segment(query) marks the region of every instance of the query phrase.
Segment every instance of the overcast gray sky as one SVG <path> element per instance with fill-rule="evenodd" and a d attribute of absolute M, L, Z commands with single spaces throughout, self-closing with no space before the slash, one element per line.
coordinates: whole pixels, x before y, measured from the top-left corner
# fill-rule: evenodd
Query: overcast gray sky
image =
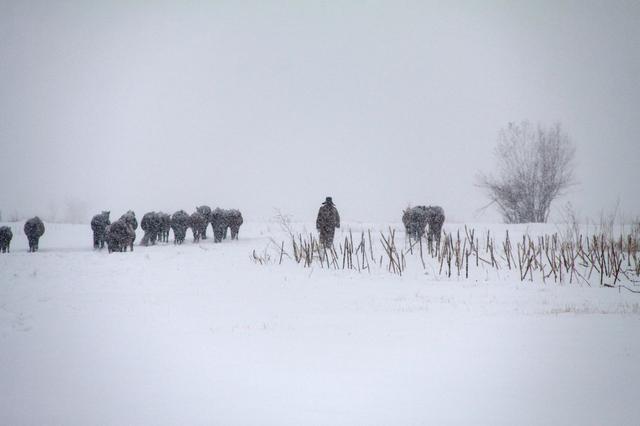
<path fill-rule="evenodd" d="M 570 200 L 582 214 L 593 216 L 613 206 L 618 198 L 627 215 L 640 215 L 640 2 L 581 1 L 483 2 L 212 2 L 0 1 L 0 210 L 42 215 L 72 199 L 86 203 L 89 214 L 109 208 L 118 216 L 125 210 L 193 210 L 196 204 L 241 208 L 247 220 L 269 218 L 276 207 L 300 220 L 312 220 L 325 195 L 332 195 L 345 221 L 397 221 L 406 204 L 440 204 L 451 221 L 499 221 L 493 210 L 477 215 L 486 200 L 474 183 L 477 170 L 490 170 L 498 131 L 510 121 L 561 122 L 577 148 L 576 186 L 555 208 Z"/>

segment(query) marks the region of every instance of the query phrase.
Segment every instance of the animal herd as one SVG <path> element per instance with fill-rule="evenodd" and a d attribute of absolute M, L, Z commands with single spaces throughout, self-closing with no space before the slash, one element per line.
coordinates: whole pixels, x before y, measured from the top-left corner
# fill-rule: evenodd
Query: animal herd
<path fill-rule="evenodd" d="M 29 252 L 34 252 L 38 250 L 39 240 L 46 230 L 43 222 L 40 218 L 36 216 L 26 221 L 23 229 L 28 240 L 29 248 Z M 13 235 L 11 228 L 6 226 L 0 226 L 0 252 L 4 253 L 8 253 L 10 248 L 10 243 L 12 239 Z"/>
<path fill-rule="evenodd" d="M 194 243 L 207 238 L 207 229 L 211 225 L 215 244 L 227 238 L 229 230 L 231 239 L 238 239 L 239 232 L 243 219 L 241 212 L 235 209 L 228 210 L 217 208 L 212 210 L 208 205 L 199 206 L 191 215 L 181 209 L 170 215 L 166 213 L 153 211 L 145 214 L 140 222 L 140 226 L 144 233 L 140 244 L 146 246 L 169 241 L 169 231 L 173 230 L 174 244 L 182 244 L 185 240 L 188 229 L 192 229 Z M 109 252 L 120 252 L 133 251 L 138 222 L 134 211 L 128 211 L 111 224 L 109 211 L 105 211 L 92 217 L 93 249 L 102 249 L 106 245 Z M 425 206 L 421 205 L 404 209 L 402 219 L 408 239 L 421 239 L 427 232 L 427 241 L 430 248 L 434 242 L 439 243 L 443 224 L 445 219 L 444 210 L 438 206 Z M 322 244 L 332 244 L 334 230 L 340 226 L 340 218 L 330 196 L 319 210 L 316 226 L 321 235 Z M 38 251 L 39 240 L 46 230 L 43 221 L 37 216 L 25 221 L 24 232 L 28 240 L 30 252 Z M 8 253 L 13 235 L 11 228 L 7 226 L 0 226 L 0 253 Z"/>
<path fill-rule="evenodd" d="M 239 210 L 233 209 L 229 210 L 217 208 L 213 210 L 208 206 L 202 206 L 196 207 L 196 211 L 189 215 L 185 210 L 178 210 L 172 215 L 162 212 L 149 212 L 144 214 L 140 222 L 140 227 L 144 233 L 140 243 L 144 246 L 154 245 L 158 242 L 169 242 L 169 230 L 173 231 L 175 245 L 184 243 L 188 229 L 192 230 L 194 242 L 207 239 L 207 230 L 210 224 L 214 235 L 214 242 L 218 243 L 227 238 L 227 229 L 231 230 L 231 239 L 238 239 L 239 229 L 243 222 L 242 214 Z M 93 237 L 94 249 L 102 249 L 106 243 L 109 252 L 126 252 L 128 247 L 132 252 L 138 226 L 138 222 L 133 211 L 129 211 L 111 224 L 109 217 L 111 212 L 105 211 L 94 216 L 91 222 Z"/>
<path fill-rule="evenodd" d="M 406 234 L 411 238 L 416 239 L 420 239 L 427 230 L 427 238 L 428 246 L 431 248 L 434 241 L 440 243 L 441 230 L 445 220 L 444 210 L 438 206 L 421 206 L 410 207 L 403 211 L 402 221 L 405 227 Z"/>

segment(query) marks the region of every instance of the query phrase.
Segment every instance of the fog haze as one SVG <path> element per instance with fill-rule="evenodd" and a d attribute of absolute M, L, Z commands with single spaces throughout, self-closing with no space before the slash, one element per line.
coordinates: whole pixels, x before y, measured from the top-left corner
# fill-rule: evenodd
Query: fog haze
<path fill-rule="evenodd" d="M 576 187 L 552 206 L 552 216 L 569 200 L 583 216 L 593 216 L 619 202 L 626 215 L 640 215 L 638 191 L 640 147 L 640 12 L 639 2 L 304 2 L 174 2 L 0 2 L 0 209 L 5 217 L 14 212 L 45 215 L 70 203 L 81 204 L 89 217 L 99 210 L 110 209 L 114 216 L 132 208 L 140 215 L 147 210 L 193 210 L 197 204 L 241 209 L 246 220 L 270 218 L 277 207 L 297 220 L 312 220 L 325 195 L 332 195 L 344 221 L 399 221 L 402 208 L 410 204 L 439 204 L 451 221 L 497 221 L 501 218 L 495 210 L 478 211 L 488 200 L 474 182 L 478 171 L 491 171 L 498 131 L 510 121 L 561 122 L 576 147 Z"/>

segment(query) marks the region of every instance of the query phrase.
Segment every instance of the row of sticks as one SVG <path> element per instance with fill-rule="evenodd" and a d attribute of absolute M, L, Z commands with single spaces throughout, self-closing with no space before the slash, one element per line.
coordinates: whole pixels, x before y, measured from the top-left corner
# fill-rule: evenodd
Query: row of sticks
<path fill-rule="evenodd" d="M 484 247 L 481 249 L 475 230 L 466 228 L 462 239 L 458 230 L 456 237 L 445 233 L 438 258 L 440 265 L 440 274 L 445 273 L 449 278 L 454 271 L 461 277 L 463 269 L 465 278 L 469 278 L 469 269 L 470 257 L 478 269 L 481 263 L 496 270 L 506 269 L 516 271 L 521 281 L 528 279 L 533 282 L 535 275 L 541 277 L 543 282 L 553 279 L 554 282 L 573 282 L 578 280 L 590 285 L 593 280 L 594 272 L 600 285 L 613 286 L 623 278 L 631 282 L 637 282 L 640 275 L 640 260 L 638 254 L 638 241 L 630 235 L 615 240 L 602 234 L 585 237 L 580 234 L 576 240 L 564 240 L 556 233 L 532 237 L 526 234 L 514 245 L 507 229 L 504 239 L 497 244 L 489 231 L 484 238 Z"/>
<path fill-rule="evenodd" d="M 556 233 L 532 237 L 526 234 L 514 242 L 507 230 L 503 239 L 497 241 L 490 231 L 478 238 L 476 231 L 465 226 L 464 231 L 452 233 L 443 232 L 442 239 L 429 243 L 424 238 L 407 240 L 402 248 L 397 245 L 395 228 L 380 233 L 374 238 L 370 229 L 354 236 L 351 230 L 336 244 L 325 246 L 312 234 L 290 235 L 290 250 L 286 250 L 284 240 L 279 244 L 273 242 L 278 248 L 277 258 L 280 265 L 286 257 L 305 267 L 318 266 L 329 269 L 342 269 L 371 272 L 371 267 L 384 268 L 394 274 L 402 275 L 406 271 L 408 259 L 418 259 L 423 269 L 432 269 L 442 276 L 470 278 L 470 269 L 488 268 L 497 271 L 505 270 L 514 271 L 522 282 L 539 276 L 544 283 L 551 280 L 557 283 L 581 281 L 589 285 L 596 281 L 603 286 L 613 286 L 622 281 L 637 283 L 640 277 L 640 260 L 637 236 L 630 234 L 615 240 L 602 234 L 584 236 L 580 235 L 574 240 L 563 239 Z M 266 251 L 260 255 L 254 250 L 253 258 L 256 263 L 265 264 L 276 259 Z"/>

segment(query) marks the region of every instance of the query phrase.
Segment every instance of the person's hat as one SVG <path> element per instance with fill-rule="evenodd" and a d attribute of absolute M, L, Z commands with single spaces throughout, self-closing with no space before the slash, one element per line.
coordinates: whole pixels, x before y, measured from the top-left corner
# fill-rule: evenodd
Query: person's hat
<path fill-rule="evenodd" d="M 333 204 L 332 197 L 326 197 L 325 203 L 332 204 Z"/>

